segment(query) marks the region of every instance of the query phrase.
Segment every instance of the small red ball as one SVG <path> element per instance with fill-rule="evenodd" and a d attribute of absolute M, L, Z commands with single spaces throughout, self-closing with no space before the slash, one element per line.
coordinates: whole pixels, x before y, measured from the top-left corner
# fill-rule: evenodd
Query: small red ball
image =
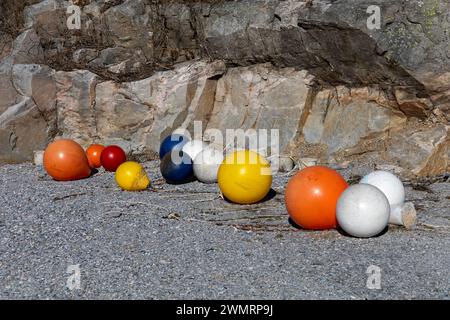
<path fill-rule="evenodd" d="M 126 161 L 126 155 L 123 149 L 118 146 L 112 145 L 114 146 L 109 146 L 104 149 L 101 153 L 101 163 L 104 168 L 108 171 L 115 172 L 118 167 L 123 163 Z"/>

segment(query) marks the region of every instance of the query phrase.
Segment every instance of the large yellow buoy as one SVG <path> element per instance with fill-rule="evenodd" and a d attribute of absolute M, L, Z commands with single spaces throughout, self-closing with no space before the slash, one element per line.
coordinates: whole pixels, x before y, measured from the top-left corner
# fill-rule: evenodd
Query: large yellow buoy
<path fill-rule="evenodd" d="M 250 204 L 255 203 L 261 200 L 267 195 L 270 190 L 272 182 L 272 178 L 270 164 L 265 158 L 256 152 L 248 150 L 240 150 L 226 156 L 219 168 L 218 175 L 218 181 L 219 187 L 223 195 L 230 201 L 240 204 Z"/>
<path fill-rule="evenodd" d="M 139 191 L 144 190 L 150 185 L 150 181 L 144 169 L 141 164 L 132 161 L 128 161 L 121 164 L 117 169 L 115 175 L 115 179 L 120 188 L 127 191 Z"/>

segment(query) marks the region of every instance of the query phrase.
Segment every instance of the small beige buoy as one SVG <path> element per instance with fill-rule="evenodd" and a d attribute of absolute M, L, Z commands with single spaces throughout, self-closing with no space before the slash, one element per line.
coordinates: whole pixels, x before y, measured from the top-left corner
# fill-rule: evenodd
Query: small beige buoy
<path fill-rule="evenodd" d="M 279 172 L 283 173 L 292 171 L 294 169 L 295 165 L 295 164 L 292 158 L 288 156 L 274 156 L 269 158 L 270 162 L 271 169 L 273 174 Z"/>
<path fill-rule="evenodd" d="M 34 151 L 33 154 L 33 162 L 35 166 L 41 166 L 43 165 L 43 161 L 44 151 L 42 150 L 38 150 L 40 151 Z"/>
<path fill-rule="evenodd" d="M 300 168 L 302 169 L 308 167 L 314 166 L 318 163 L 318 159 L 314 158 L 300 158 L 299 160 Z"/>

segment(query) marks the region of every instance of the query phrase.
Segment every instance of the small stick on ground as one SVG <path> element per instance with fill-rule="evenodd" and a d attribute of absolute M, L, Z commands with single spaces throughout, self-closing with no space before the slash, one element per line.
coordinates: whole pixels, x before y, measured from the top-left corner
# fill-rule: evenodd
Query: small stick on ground
<path fill-rule="evenodd" d="M 70 198 L 75 197 L 81 196 L 84 195 L 88 194 L 84 192 L 82 193 L 71 194 L 59 197 L 55 197 L 54 196 L 53 201 L 59 201 Z"/>
<path fill-rule="evenodd" d="M 430 229 L 450 229 L 450 226 L 436 225 L 424 223 L 418 223 L 419 226 L 423 226 Z"/>

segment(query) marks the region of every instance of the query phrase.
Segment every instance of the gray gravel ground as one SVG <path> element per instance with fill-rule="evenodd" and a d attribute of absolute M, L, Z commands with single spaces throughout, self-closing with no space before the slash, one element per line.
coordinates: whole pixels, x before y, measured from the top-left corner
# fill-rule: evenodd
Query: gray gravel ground
<path fill-rule="evenodd" d="M 414 231 L 391 226 L 384 235 L 370 239 L 357 239 L 345 236 L 337 231 L 311 232 L 298 230 L 289 224 L 283 202 L 283 192 L 288 176 L 274 177 L 273 198 L 256 205 L 242 207 L 220 199 L 217 185 L 204 185 L 197 182 L 179 186 L 165 185 L 160 178 L 156 161 L 145 165 L 154 184 L 154 190 L 135 193 L 122 192 L 115 184 L 112 174 L 101 171 L 89 179 L 74 182 L 58 183 L 48 178 L 43 170 L 30 164 L 1 166 L 0 174 L 0 298 L 53 299 L 124 299 L 335 299 L 431 298 L 450 299 L 450 183 L 441 181 L 426 185 L 408 185 L 407 196 L 418 208 L 419 223 Z M 371 290 L 366 287 L 367 269 L 371 264 L 381 268 L 381 290 Z M 81 289 L 69 290 L 67 267 L 79 264 L 81 273 Z M 348 178 L 365 170 L 342 172 Z"/>

